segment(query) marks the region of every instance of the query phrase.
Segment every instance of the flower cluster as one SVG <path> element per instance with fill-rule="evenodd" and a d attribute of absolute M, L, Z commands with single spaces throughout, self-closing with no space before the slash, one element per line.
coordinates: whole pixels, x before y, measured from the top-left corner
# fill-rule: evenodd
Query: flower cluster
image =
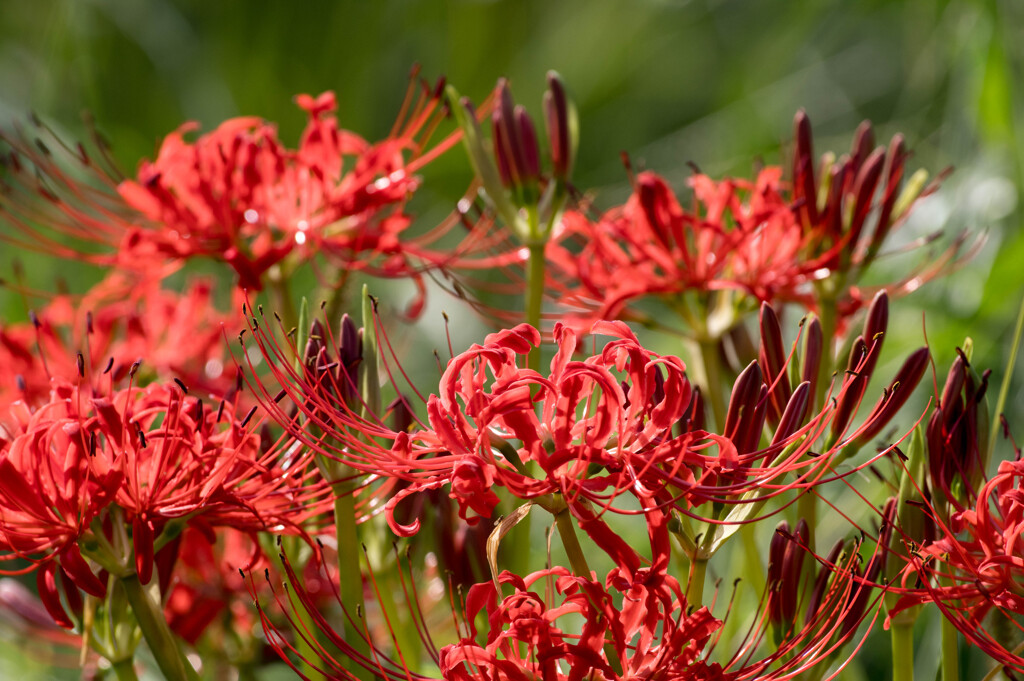
<path fill-rule="evenodd" d="M 892 631 L 894 679 L 913 679 L 913 623 L 933 603 L 944 618 L 943 673 L 955 677 L 957 631 L 1001 666 L 1024 671 L 1020 648 L 1024 471 L 1019 458 L 989 464 L 988 374 L 974 375 L 964 346 L 930 415 L 906 409 L 933 359 L 928 347 L 918 348 L 887 376 L 891 300 L 956 267 L 964 239 L 897 280 L 874 287 L 864 276 L 918 201 L 936 189 L 921 170 L 907 179 L 903 137 L 876 148 L 869 124 L 858 129 L 849 154 L 814 159 L 808 116 L 798 112 L 792 165 L 766 167 L 752 179 L 691 176 L 688 201 L 652 170 L 630 175 L 630 199 L 596 217 L 573 182 L 579 122 L 565 86 L 552 71 L 543 101 L 545 142 L 504 78 L 479 108 L 447 86 L 414 80 L 390 135 L 375 143 L 339 126 L 333 93 L 295 98 L 308 119 L 296 149 L 283 144 L 273 123 L 252 116 L 232 119 L 201 135 L 191 122 L 172 132 L 130 180 L 120 177 L 107 157 L 64 145 L 36 122 L 36 133 L 2 133 L 7 145 L 2 238 L 16 245 L 109 268 L 101 282 L 86 293 L 24 293 L 41 303 L 26 321 L 0 326 L 0 562 L 15 582 L 0 581 L 0 615 L 57 646 L 81 645 L 84 661 L 129 680 L 149 660 L 174 681 L 256 673 L 270 652 L 304 679 L 498 681 L 617 679 L 744 681 L 838 676 L 883 611 Z M 391 343 L 385 305 L 349 290 L 352 277 L 408 277 L 420 291 L 405 316 L 421 313 L 427 272 L 439 272 L 452 291 L 501 327 L 438 366 L 438 381 L 416 386 Z M 407 209 L 433 160 L 462 140 L 476 178 L 441 225 L 421 230 Z M 220 274 L 180 287 L 170 275 L 198 259 L 212 261 Z M 315 278 L 320 289 L 299 299 L 291 287 Z"/>

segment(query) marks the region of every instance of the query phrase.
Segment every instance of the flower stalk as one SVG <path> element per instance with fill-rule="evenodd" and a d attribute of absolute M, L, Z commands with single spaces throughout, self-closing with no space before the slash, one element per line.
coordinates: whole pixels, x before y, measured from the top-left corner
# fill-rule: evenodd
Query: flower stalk
<path fill-rule="evenodd" d="M 139 580 L 137 575 L 132 574 L 120 580 L 137 621 L 149 648 L 161 671 L 169 681 L 198 681 L 199 677 L 180 649 L 174 635 L 170 630 L 162 611 Z"/>

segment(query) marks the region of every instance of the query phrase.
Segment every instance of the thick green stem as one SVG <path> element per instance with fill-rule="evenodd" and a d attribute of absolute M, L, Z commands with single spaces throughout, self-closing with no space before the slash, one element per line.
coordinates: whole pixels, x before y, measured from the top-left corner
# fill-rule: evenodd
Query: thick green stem
<path fill-rule="evenodd" d="M 352 626 L 348 620 L 350 616 L 358 624 L 365 611 L 363 585 L 360 561 L 361 547 L 357 534 L 356 525 L 355 501 L 350 490 L 345 483 L 337 483 L 334 487 L 334 513 L 337 553 L 338 580 L 342 604 L 348 616 L 341 619 L 342 627 L 341 631 L 343 639 L 359 653 L 366 657 L 371 658 L 369 645 L 361 631 Z M 370 672 L 349 658 L 346 662 L 346 668 L 358 678 L 369 679 L 373 676 Z"/>
<path fill-rule="evenodd" d="M 279 264 L 268 271 L 269 291 L 274 309 L 281 318 L 286 333 L 298 324 L 298 314 L 290 292 L 288 275 Z"/>
<path fill-rule="evenodd" d="M 167 624 L 162 611 L 149 595 L 135 574 L 122 578 L 122 583 L 140 629 L 155 660 L 168 681 L 198 681 L 198 675 L 179 648 L 176 639 Z"/>
<path fill-rule="evenodd" d="M 707 559 L 703 558 L 695 557 L 691 560 L 689 577 L 686 596 L 688 608 L 700 608 L 703 604 L 703 596 L 706 577 L 707 563 Z"/>
<path fill-rule="evenodd" d="M 138 681 L 138 677 L 135 671 L 134 660 L 130 658 L 115 661 L 111 661 L 111 666 L 118 681 Z"/>
<path fill-rule="evenodd" d="M 801 495 L 797 503 L 797 520 L 803 519 L 806 523 L 808 528 L 808 549 L 813 553 L 816 546 L 815 537 L 815 533 L 817 521 L 817 496 L 810 489 Z"/>
<path fill-rule="evenodd" d="M 960 677 L 959 668 L 959 649 L 958 632 L 951 622 L 946 618 L 942 616 L 941 627 L 941 681 L 959 681 Z"/>
<path fill-rule="evenodd" d="M 569 559 L 571 568 L 576 575 L 587 579 L 591 579 L 591 572 L 575 532 L 575 525 L 571 515 L 566 508 L 555 514 L 556 525 L 564 548 Z"/>
<path fill-rule="evenodd" d="M 557 528 L 572 569 L 577 576 L 587 579 L 592 579 L 592 574 L 575 532 L 575 524 L 571 515 L 567 508 L 563 509 L 554 514 Z M 617 653 L 613 645 L 606 643 L 603 649 L 610 665 L 617 674 L 621 675 L 623 667 Z"/>
<path fill-rule="evenodd" d="M 705 395 L 712 408 L 716 427 L 721 431 L 725 425 L 726 411 L 725 392 L 722 385 L 722 373 L 721 358 L 719 354 L 719 344 L 717 339 L 701 338 L 699 342 L 701 363 L 703 367 L 705 379 Z"/>
<path fill-rule="evenodd" d="M 529 252 L 527 272 L 527 285 L 525 303 L 525 322 L 540 330 L 542 311 L 543 297 L 545 289 L 546 264 L 545 253 L 545 243 L 533 244 L 528 247 Z M 528 367 L 535 370 L 540 370 L 541 360 L 540 348 L 534 348 L 528 356 Z"/>
<path fill-rule="evenodd" d="M 914 681 L 914 645 L 913 636 L 914 622 L 894 622 L 891 627 L 893 681 Z"/>

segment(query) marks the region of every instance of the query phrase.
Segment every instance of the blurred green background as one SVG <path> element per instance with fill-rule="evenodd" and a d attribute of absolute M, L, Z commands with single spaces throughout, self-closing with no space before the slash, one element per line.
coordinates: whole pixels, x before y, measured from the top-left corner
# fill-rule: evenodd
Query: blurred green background
<path fill-rule="evenodd" d="M 921 344 L 922 312 L 941 373 L 967 333 L 975 339 L 975 366 L 993 368 L 995 387 L 1001 382 L 1016 313 L 1024 291 L 1024 236 L 1020 198 L 1024 176 L 1024 108 L 1018 88 L 1024 64 L 1024 4 L 1013 1 L 866 0 L 809 2 L 706 0 L 427 1 L 397 0 L 271 2 L 262 0 L 0 0 L 0 118 L 6 126 L 34 111 L 70 139 L 86 136 L 81 113 L 90 112 L 125 172 L 132 172 L 141 157 L 153 157 L 160 139 L 187 119 L 197 120 L 208 130 L 232 115 L 258 115 L 279 123 L 282 139 L 294 146 L 305 120 L 291 100 L 296 93 L 336 90 L 341 124 L 372 140 L 386 135 L 399 106 L 411 64 L 420 63 L 427 78 L 441 76 L 478 102 L 502 75 L 510 78 L 516 97 L 538 116 L 546 69 L 560 70 L 578 106 L 582 131 L 576 185 L 595 192 L 598 207 L 623 200 L 629 191 L 619 152 L 628 151 L 635 165 L 659 171 L 683 192 L 691 161 L 713 176 L 750 173 L 756 162 L 776 163 L 788 160 L 793 113 L 805 107 L 815 126 L 817 150 L 846 151 L 856 125 L 865 117 L 875 121 L 880 142 L 901 131 L 915 153 L 909 168 L 957 168 L 939 194 L 920 204 L 900 241 L 943 230 L 938 249 L 963 229 L 989 234 L 986 245 L 972 263 L 947 279 L 925 287 L 895 306 L 888 360 L 893 367 L 904 350 Z M 469 170 L 459 151 L 434 166 L 420 202 L 427 214 L 447 212 L 465 189 Z M 59 274 L 74 287 L 99 275 L 20 253 L 30 284 L 52 290 Z M 1024 436 L 1024 373 L 1019 365 L 1007 409 L 1019 440 Z M 8 321 L 25 318 L 20 298 L 0 289 L 0 311 Z M 480 339 L 478 326 L 456 328 L 456 348 Z M 15 253 L 0 245 L 0 278 L 9 278 Z M 0 658 L 3 677 L 21 664 Z M 436 322 L 436 301 L 425 316 Z"/>

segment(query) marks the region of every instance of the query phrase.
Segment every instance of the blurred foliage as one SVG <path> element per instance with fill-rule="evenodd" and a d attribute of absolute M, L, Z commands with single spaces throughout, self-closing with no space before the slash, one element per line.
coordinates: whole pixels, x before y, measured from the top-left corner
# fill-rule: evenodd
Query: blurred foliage
<path fill-rule="evenodd" d="M 845 150 L 860 119 L 874 120 L 880 141 L 902 131 L 915 153 L 909 168 L 957 168 L 939 193 L 922 204 L 904 233 L 916 238 L 942 229 L 938 250 L 963 229 L 986 232 L 989 240 L 974 262 L 948 279 L 925 287 L 894 307 L 895 339 L 885 352 L 894 369 L 903 350 L 922 344 L 922 311 L 940 376 L 966 334 L 975 338 L 975 365 L 993 368 L 993 393 L 1002 379 L 1014 318 L 1024 292 L 1024 236 L 1020 198 L 1024 182 L 1024 102 L 1015 86 L 1024 77 L 1024 5 L 1012 0 L 884 0 L 803 2 L 716 0 L 652 0 L 623 3 L 589 0 L 391 0 L 274 2 L 269 0 L 38 0 L 0 3 L 0 119 L 7 125 L 34 110 L 70 140 L 88 135 L 80 114 L 90 112 L 126 173 L 155 152 L 161 137 L 190 118 L 209 130 L 227 117 L 251 113 L 279 123 L 283 139 L 294 144 L 305 118 L 291 100 L 296 93 L 338 92 L 341 124 L 373 140 L 387 134 L 401 101 L 411 65 L 419 63 L 428 79 L 442 75 L 478 102 L 502 75 L 510 77 L 517 98 L 538 114 L 546 69 L 560 70 L 579 108 L 582 134 L 576 185 L 592 191 L 599 208 L 623 200 L 629 191 L 619 152 L 628 151 L 634 165 L 659 171 L 682 192 L 692 162 L 711 175 L 750 174 L 755 162 L 787 162 L 793 112 L 805 107 L 815 125 L 817 150 Z M 457 200 L 469 179 L 468 164 L 457 150 L 430 169 L 424 212 L 442 214 Z M 62 279 L 73 290 L 99 274 L 34 255 L 21 255 L 29 285 L 55 291 Z M 1024 368 L 1020 363 L 1007 406 L 1019 440 L 1023 436 Z M 7 319 L 24 318 L 26 302 L 0 290 L 0 311 Z M 455 325 L 455 347 L 480 339 L 478 326 Z M 10 279 L 15 253 L 0 250 L 0 278 Z M 436 322 L 436 303 L 425 316 Z"/>

